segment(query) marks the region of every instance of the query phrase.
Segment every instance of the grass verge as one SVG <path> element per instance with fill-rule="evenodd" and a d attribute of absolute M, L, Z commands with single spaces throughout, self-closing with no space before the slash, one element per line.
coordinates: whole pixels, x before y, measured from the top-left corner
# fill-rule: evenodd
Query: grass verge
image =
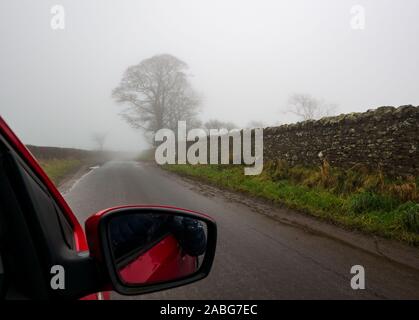
<path fill-rule="evenodd" d="M 329 188 L 313 182 L 306 184 L 296 181 L 289 176 L 273 176 L 271 167 L 258 176 L 244 176 L 243 167 L 239 166 L 204 165 L 167 165 L 163 167 L 170 171 L 191 177 L 195 177 L 210 183 L 230 190 L 242 192 L 278 203 L 344 227 L 361 231 L 404 242 L 419 247 L 419 204 L 416 200 L 405 200 L 385 193 L 381 194 L 364 187 L 356 188 L 347 192 L 337 191 L 334 185 Z M 320 176 L 319 181 L 323 181 Z"/>
<path fill-rule="evenodd" d="M 57 186 L 66 177 L 71 174 L 76 172 L 82 165 L 83 161 L 76 159 L 51 159 L 47 160 L 39 160 L 41 166 L 45 171 L 50 178 Z"/>

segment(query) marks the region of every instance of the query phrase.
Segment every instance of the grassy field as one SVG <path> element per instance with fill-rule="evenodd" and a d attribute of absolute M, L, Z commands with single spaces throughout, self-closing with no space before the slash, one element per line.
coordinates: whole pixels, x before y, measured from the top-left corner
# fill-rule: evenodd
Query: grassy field
<path fill-rule="evenodd" d="M 419 246 L 419 212 L 418 193 L 416 189 L 417 181 L 388 181 L 380 174 L 357 173 L 349 171 L 340 171 L 331 168 L 326 164 L 318 168 L 289 168 L 285 165 L 279 163 L 265 166 L 263 174 L 256 176 L 245 176 L 241 166 L 195 165 L 165 165 L 164 169 L 184 175 L 197 178 L 218 186 L 231 190 L 241 192 L 272 201 L 347 228 L 359 230 L 364 232 L 402 241 L 415 246 Z"/>
<path fill-rule="evenodd" d="M 47 160 L 40 160 L 40 164 L 52 181 L 57 185 L 67 176 L 71 174 L 76 172 L 82 165 L 83 161 L 76 159 L 49 159 Z"/>

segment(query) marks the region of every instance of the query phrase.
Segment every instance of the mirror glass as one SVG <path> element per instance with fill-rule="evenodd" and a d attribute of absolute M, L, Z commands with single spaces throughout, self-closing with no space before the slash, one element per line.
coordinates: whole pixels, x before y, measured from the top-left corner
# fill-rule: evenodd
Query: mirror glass
<path fill-rule="evenodd" d="M 170 281 L 191 275 L 198 271 L 202 263 L 207 247 L 207 227 L 206 222 L 201 220 L 169 213 L 142 212 L 129 212 L 128 214 L 116 215 L 110 219 L 108 227 L 108 237 L 115 267 L 122 282 L 131 285 L 138 285 Z"/>

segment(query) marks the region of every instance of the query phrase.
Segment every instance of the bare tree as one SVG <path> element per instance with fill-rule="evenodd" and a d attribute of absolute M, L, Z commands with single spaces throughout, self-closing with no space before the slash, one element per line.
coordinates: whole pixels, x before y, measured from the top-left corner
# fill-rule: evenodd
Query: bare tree
<path fill-rule="evenodd" d="M 230 130 L 239 128 L 234 123 L 230 122 L 226 122 L 214 119 L 212 119 L 204 123 L 204 127 L 209 130 L 210 129 L 225 129 Z"/>
<path fill-rule="evenodd" d="M 128 104 L 128 108 L 122 111 L 121 116 L 132 126 L 136 128 L 142 128 L 146 134 L 152 135 L 158 130 L 162 128 L 176 129 L 178 121 L 195 122 L 197 117 L 200 100 L 197 94 L 189 83 L 186 71 L 188 67 L 186 63 L 171 55 L 167 54 L 153 56 L 144 60 L 137 65 L 131 66 L 126 70 L 118 87 L 114 89 L 112 94 L 117 102 Z"/>
<path fill-rule="evenodd" d="M 326 103 L 322 100 L 317 99 L 308 94 L 295 93 L 290 97 L 288 102 L 289 108 L 286 112 L 292 113 L 298 116 L 303 121 L 307 120 L 318 119 L 322 117 L 333 115 L 336 111 L 338 105 Z"/>
<path fill-rule="evenodd" d="M 105 142 L 107 137 L 108 132 L 96 132 L 92 134 L 92 137 L 95 142 L 98 146 L 98 149 L 101 151 L 103 151 Z"/>

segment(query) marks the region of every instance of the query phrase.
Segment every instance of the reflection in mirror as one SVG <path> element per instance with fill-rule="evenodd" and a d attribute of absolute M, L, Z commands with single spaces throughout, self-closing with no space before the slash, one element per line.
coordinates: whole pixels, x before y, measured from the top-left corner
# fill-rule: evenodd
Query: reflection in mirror
<path fill-rule="evenodd" d="M 205 255 L 207 243 L 207 232 L 206 223 L 197 219 L 168 213 L 142 212 L 130 212 L 130 214 L 116 215 L 109 221 L 109 240 L 114 262 L 120 278 L 125 284 L 138 285 L 169 281 L 188 276 L 198 271 Z"/>

